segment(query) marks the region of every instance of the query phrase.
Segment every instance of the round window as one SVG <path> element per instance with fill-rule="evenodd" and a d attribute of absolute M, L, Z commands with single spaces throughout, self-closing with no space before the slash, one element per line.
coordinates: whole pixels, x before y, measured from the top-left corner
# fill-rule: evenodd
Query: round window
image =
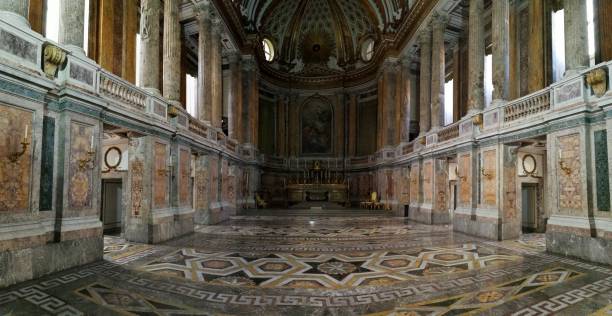
<path fill-rule="evenodd" d="M 370 38 L 364 41 L 361 48 L 361 55 L 363 60 L 367 62 L 371 60 L 372 60 L 374 53 L 374 40 Z"/>
<path fill-rule="evenodd" d="M 274 60 L 275 54 L 274 46 L 272 42 L 269 39 L 265 38 L 264 38 L 262 42 L 263 49 L 264 53 L 264 58 L 265 56 L 266 61 L 270 62 Z"/>

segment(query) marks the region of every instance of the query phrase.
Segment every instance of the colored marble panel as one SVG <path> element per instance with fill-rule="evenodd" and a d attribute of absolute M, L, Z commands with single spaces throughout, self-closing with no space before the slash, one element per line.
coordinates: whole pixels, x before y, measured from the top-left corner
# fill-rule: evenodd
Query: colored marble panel
<path fill-rule="evenodd" d="M 595 173 L 596 181 L 595 181 L 597 193 L 597 209 L 600 211 L 610 211 L 610 191 L 609 178 L 610 178 L 608 162 L 607 131 L 605 130 L 599 130 L 594 133 L 595 155 Z"/>
<path fill-rule="evenodd" d="M 24 212 L 28 210 L 29 205 L 32 157 L 31 153 L 32 143 L 31 135 L 32 133 L 32 112 L 11 107 L 0 105 L 0 212 Z M 25 126 L 28 126 L 28 136 L 27 140 L 30 144 L 22 155 L 15 159 L 9 155 L 21 152 L 22 148 L 21 142 L 24 140 L 24 132 Z"/>
<path fill-rule="evenodd" d="M 52 209 L 53 179 L 55 144 L 54 145 L 55 135 L 55 119 L 51 117 L 45 116 L 43 120 L 42 152 L 41 159 L 41 168 L 40 191 L 40 201 L 39 205 L 41 211 L 50 210 Z"/>
<path fill-rule="evenodd" d="M 559 164 L 557 171 L 559 182 L 559 207 L 565 209 L 580 210 L 582 207 L 582 197 L 581 182 L 582 182 L 580 149 L 581 151 L 580 140 L 580 135 L 579 133 L 558 137 L 558 148 L 557 148 Z"/>
<path fill-rule="evenodd" d="M 460 156 L 459 157 L 459 166 L 458 170 L 459 182 L 459 194 L 458 199 L 459 205 L 467 207 L 471 206 L 472 190 L 472 181 L 471 174 L 472 176 L 471 163 L 471 154 L 465 154 Z"/>
<path fill-rule="evenodd" d="M 433 200 L 432 177 L 433 179 L 433 162 L 430 160 L 424 162 L 423 165 L 423 203 L 431 204 Z"/>
<path fill-rule="evenodd" d="M 159 142 L 154 142 L 154 160 L 155 168 L 154 172 L 153 193 L 153 204 L 154 208 L 163 208 L 168 206 L 168 177 L 170 170 L 168 170 L 167 161 L 167 145 Z"/>
<path fill-rule="evenodd" d="M 191 204 L 190 183 L 190 178 L 191 170 L 190 171 L 191 164 L 191 156 L 189 151 L 185 149 L 181 149 L 179 152 L 179 167 L 180 169 L 179 174 L 180 178 L 179 185 L 179 202 L 181 206 L 187 206 Z"/>
<path fill-rule="evenodd" d="M 93 177 L 93 170 L 96 157 L 89 154 L 92 147 L 92 139 L 94 132 L 93 126 L 76 122 L 72 122 L 70 126 L 70 137 L 69 184 L 68 205 L 74 209 L 88 209 L 92 207 Z"/>
<path fill-rule="evenodd" d="M 34 44 L 16 35 L 11 33 L 4 30 L 0 30 L 0 50 L 2 50 L 26 60 L 32 63 L 36 63 L 37 57 L 37 46 Z"/>
<path fill-rule="evenodd" d="M 483 166 L 481 172 L 483 188 L 483 204 L 491 206 L 495 205 L 497 201 L 497 194 L 496 171 L 496 165 L 497 161 L 496 154 L 496 150 L 489 150 L 484 152 L 483 153 Z"/>
<path fill-rule="evenodd" d="M 210 193 L 209 202 L 212 203 L 218 200 L 218 179 L 219 181 L 218 159 L 215 157 L 211 157 L 209 162 L 210 166 Z"/>

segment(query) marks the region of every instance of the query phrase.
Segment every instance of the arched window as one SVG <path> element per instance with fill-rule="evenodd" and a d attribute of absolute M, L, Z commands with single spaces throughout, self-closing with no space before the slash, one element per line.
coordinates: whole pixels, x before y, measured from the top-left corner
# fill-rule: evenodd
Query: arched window
<path fill-rule="evenodd" d="M 262 42 L 264 54 L 266 61 L 271 62 L 274 60 L 275 54 L 274 46 L 272 42 L 269 39 L 265 38 L 264 38 Z"/>
<path fill-rule="evenodd" d="M 370 38 L 367 38 L 363 43 L 361 49 L 361 56 L 363 60 L 363 61 L 368 62 L 373 59 L 374 49 L 374 40 Z"/>

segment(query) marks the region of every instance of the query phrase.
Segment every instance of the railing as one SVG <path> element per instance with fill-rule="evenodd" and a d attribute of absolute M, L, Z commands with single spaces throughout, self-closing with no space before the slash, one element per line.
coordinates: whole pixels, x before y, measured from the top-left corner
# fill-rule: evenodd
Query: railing
<path fill-rule="evenodd" d="M 140 110 L 145 111 L 147 95 L 131 84 L 127 83 L 122 80 L 104 72 L 100 72 L 100 79 L 99 90 L 100 94 L 123 103 L 126 103 Z"/>
<path fill-rule="evenodd" d="M 550 109 L 550 89 L 544 89 L 533 94 L 511 102 L 504 107 L 504 122 L 507 123 L 539 113 L 546 111 Z"/>
<path fill-rule="evenodd" d="M 438 132 L 438 142 L 442 142 L 457 138 L 459 137 L 459 123 L 455 123 L 442 129 Z"/>

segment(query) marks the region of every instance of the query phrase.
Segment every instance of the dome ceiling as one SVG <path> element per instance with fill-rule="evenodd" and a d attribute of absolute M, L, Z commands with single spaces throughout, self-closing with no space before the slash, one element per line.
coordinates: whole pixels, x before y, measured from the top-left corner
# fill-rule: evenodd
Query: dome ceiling
<path fill-rule="evenodd" d="M 361 58 L 364 41 L 370 39 L 375 41 L 374 50 L 379 49 L 384 35 L 395 31 L 407 1 L 391 0 L 242 0 L 239 5 L 243 20 L 243 26 L 246 32 L 258 34 L 262 38 L 267 38 L 273 43 L 276 57 L 269 65 L 276 70 L 300 76 L 311 77 L 337 75 L 366 66 L 367 62 Z"/>

